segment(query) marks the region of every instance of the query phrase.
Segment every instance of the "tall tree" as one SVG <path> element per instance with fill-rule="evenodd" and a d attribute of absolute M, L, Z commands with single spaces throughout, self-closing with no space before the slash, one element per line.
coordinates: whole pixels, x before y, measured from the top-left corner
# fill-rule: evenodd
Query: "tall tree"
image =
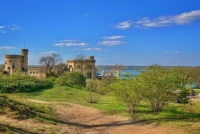
<path fill-rule="evenodd" d="M 175 67 L 171 70 L 173 73 L 175 79 L 176 77 L 178 84 L 179 82 L 179 86 L 182 88 L 186 87 L 187 84 L 192 84 L 195 74 L 195 71 L 193 67 Z"/>
<path fill-rule="evenodd" d="M 176 79 L 174 79 L 172 74 L 168 71 L 170 70 L 165 69 L 158 65 L 152 65 L 154 66 L 150 66 L 147 70 L 142 72 L 137 78 L 141 86 L 140 88 L 141 88 L 144 99 L 149 103 L 151 108 L 153 112 L 158 112 L 162 110 L 168 103 L 170 101 L 174 99 L 173 91 L 177 89 Z"/>
<path fill-rule="evenodd" d="M 53 75 L 55 70 L 53 70 L 54 67 L 60 63 L 61 63 L 62 59 L 59 54 L 55 53 L 50 54 L 52 55 L 43 56 L 41 57 L 39 63 L 42 64 L 43 69 L 47 76 L 47 77 L 52 75 L 52 73 Z"/>
<path fill-rule="evenodd" d="M 196 67 L 195 70 L 193 82 L 195 83 L 192 83 L 196 85 L 196 88 L 200 88 L 200 67 Z"/>

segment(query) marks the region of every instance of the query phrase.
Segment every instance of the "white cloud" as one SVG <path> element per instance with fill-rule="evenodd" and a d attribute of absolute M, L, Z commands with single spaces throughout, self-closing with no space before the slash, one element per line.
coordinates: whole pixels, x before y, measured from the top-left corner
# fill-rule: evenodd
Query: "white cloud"
<path fill-rule="evenodd" d="M 22 29 L 18 26 L 19 25 L 13 24 L 9 26 L 8 26 L 10 30 L 14 31 Z"/>
<path fill-rule="evenodd" d="M 0 50 L 5 50 L 14 49 L 16 47 L 8 46 L 0 46 Z"/>
<path fill-rule="evenodd" d="M 119 23 L 115 26 L 117 29 L 126 29 L 130 28 L 133 22 L 130 20 L 126 20 L 128 21 L 124 21 Z"/>
<path fill-rule="evenodd" d="M 122 22 L 118 24 L 117 24 L 116 28 L 122 29 L 126 29 L 131 27 L 131 25 L 136 28 L 141 28 L 145 29 L 157 27 L 164 27 L 169 26 L 174 24 L 177 25 L 183 25 L 191 23 L 196 20 L 199 20 L 200 18 L 200 10 L 193 10 L 195 11 L 186 12 L 178 15 L 170 16 L 162 16 L 155 18 L 151 19 L 147 17 L 143 18 L 139 20 L 135 21 L 130 20 Z"/>
<path fill-rule="evenodd" d="M 156 27 L 163 27 L 168 26 L 174 24 L 178 25 L 182 25 L 191 23 L 196 20 L 200 19 L 200 10 L 196 10 L 194 11 L 188 12 L 177 15 L 171 16 L 162 16 L 154 19 L 144 18 L 135 22 L 134 25 L 137 28 L 142 28 L 146 29 Z"/>
<path fill-rule="evenodd" d="M 88 45 L 88 44 L 83 42 L 79 42 L 75 40 L 61 40 L 63 41 L 60 41 L 60 43 L 53 44 L 56 46 L 61 47 L 84 47 Z"/>
<path fill-rule="evenodd" d="M 75 40 L 63 40 L 59 42 L 64 42 L 68 43 L 73 42 L 78 42 Z"/>
<path fill-rule="evenodd" d="M 0 33 L 7 33 L 9 31 L 14 31 L 22 29 L 17 25 L 15 24 L 11 24 L 13 25 L 3 26 L 5 25 L 0 26 Z"/>
<path fill-rule="evenodd" d="M 1 29 L 5 28 L 5 26 L 0 26 L 0 30 Z"/>
<path fill-rule="evenodd" d="M 58 43 L 53 45 L 60 47 L 66 47 L 64 46 L 71 47 L 76 46 L 77 47 L 78 46 L 83 47 L 89 45 L 86 43 Z"/>
<path fill-rule="evenodd" d="M 108 37 L 103 37 L 104 40 L 115 40 L 120 39 L 125 37 L 123 36 L 110 36 Z"/>
<path fill-rule="evenodd" d="M 165 52 L 165 54 L 179 54 L 181 52 L 178 51 L 174 51 L 176 52 Z"/>
<path fill-rule="evenodd" d="M 111 46 L 115 46 L 124 44 L 124 41 L 114 40 L 105 40 L 107 41 L 103 41 L 99 42 L 100 45 Z"/>
<path fill-rule="evenodd" d="M 47 52 L 41 52 L 40 55 L 49 55 L 53 53 L 58 53 L 54 51 L 49 51 Z"/>
<path fill-rule="evenodd" d="M 86 51 L 102 51 L 102 49 L 100 48 L 87 48 L 82 50 Z"/>

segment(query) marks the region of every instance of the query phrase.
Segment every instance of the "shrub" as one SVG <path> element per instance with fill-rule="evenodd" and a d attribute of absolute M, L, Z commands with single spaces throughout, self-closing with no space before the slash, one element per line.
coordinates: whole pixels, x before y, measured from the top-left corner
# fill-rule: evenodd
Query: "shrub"
<path fill-rule="evenodd" d="M 85 87 L 86 85 L 86 79 L 84 75 L 82 73 L 78 72 L 65 72 L 65 73 L 58 77 L 58 80 L 57 78 L 56 83 L 60 86 L 67 86 L 65 85 L 72 86 Z"/>
<path fill-rule="evenodd" d="M 0 82 L 0 93 L 5 93 L 22 92 L 28 92 L 36 90 L 39 88 L 44 88 L 51 87 L 53 85 L 52 82 L 50 82 L 46 80 L 36 79 L 38 78 L 27 76 L 29 75 L 18 74 L 15 74 L 11 75 L 1 75 Z"/>
<path fill-rule="evenodd" d="M 107 92 L 107 90 L 108 84 L 103 81 L 99 80 L 95 80 L 89 79 L 87 81 L 87 87 L 91 92 L 95 92 L 101 94 L 106 94 Z"/>
<path fill-rule="evenodd" d="M 124 102 L 127 106 L 130 112 L 132 113 L 137 111 L 137 108 L 140 103 L 142 99 L 142 95 L 140 90 L 140 86 L 137 80 L 133 79 L 123 79 L 121 80 L 116 81 L 118 82 L 113 83 L 109 86 L 112 91 L 114 91 L 115 95 Z"/>
<path fill-rule="evenodd" d="M 99 100 L 99 95 L 98 94 L 94 92 L 90 92 L 86 97 L 85 95 L 85 99 L 90 103 L 97 103 Z"/>
<path fill-rule="evenodd" d="M 176 101 L 178 103 L 187 104 L 189 102 L 190 90 L 185 88 L 186 89 L 181 90 L 180 93 L 177 94 Z"/>

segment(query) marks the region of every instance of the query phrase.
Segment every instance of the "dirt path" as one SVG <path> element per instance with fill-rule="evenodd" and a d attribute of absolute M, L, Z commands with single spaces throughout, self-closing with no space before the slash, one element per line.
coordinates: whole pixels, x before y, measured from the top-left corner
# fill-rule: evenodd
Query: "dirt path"
<path fill-rule="evenodd" d="M 147 124 L 141 121 L 132 120 L 131 118 L 118 116 L 111 116 L 102 114 L 100 111 L 94 108 L 84 106 L 76 104 L 66 103 L 53 102 L 49 102 L 34 100 L 30 100 L 33 102 L 51 104 L 57 104 L 53 107 L 56 112 L 60 120 L 64 121 L 66 124 L 71 125 L 71 128 L 67 131 L 70 133 L 75 133 L 80 134 L 78 133 L 85 134 L 183 134 L 183 132 L 179 130 L 174 129 L 174 128 L 159 126 L 157 125 Z M 67 106 L 63 105 L 61 104 L 67 104 Z"/>

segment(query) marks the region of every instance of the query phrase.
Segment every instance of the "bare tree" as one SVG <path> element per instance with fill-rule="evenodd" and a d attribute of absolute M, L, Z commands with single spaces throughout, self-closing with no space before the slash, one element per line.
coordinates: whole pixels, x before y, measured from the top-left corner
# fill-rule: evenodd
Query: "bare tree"
<path fill-rule="evenodd" d="M 82 54 L 76 56 L 76 60 L 85 60 L 86 58 L 86 56 Z"/>
<path fill-rule="evenodd" d="M 79 61 L 80 64 L 79 68 L 81 72 L 85 70 L 83 63 L 85 59 L 86 61 L 86 56 L 82 54 L 78 55 L 77 55 L 75 59 Z"/>
<path fill-rule="evenodd" d="M 56 65 L 55 65 L 54 69 L 55 67 L 55 75 L 58 76 L 65 72 L 66 70 L 67 72 L 67 65 L 64 63 L 60 63 Z"/>
<path fill-rule="evenodd" d="M 50 76 L 52 75 L 50 74 L 54 74 L 54 70 L 53 70 L 55 66 L 59 64 L 59 62 L 60 64 L 62 60 L 59 54 L 55 53 L 50 54 L 52 55 L 43 56 L 41 57 L 39 63 L 42 64 L 43 69 L 47 76 L 47 77 Z"/>
<path fill-rule="evenodd" d="M 123 67 L 123 66 L 120 62 L 119 64 L 115 64 L 115 65 L 112 69 L 112 70 L 121 71 Z"/>

